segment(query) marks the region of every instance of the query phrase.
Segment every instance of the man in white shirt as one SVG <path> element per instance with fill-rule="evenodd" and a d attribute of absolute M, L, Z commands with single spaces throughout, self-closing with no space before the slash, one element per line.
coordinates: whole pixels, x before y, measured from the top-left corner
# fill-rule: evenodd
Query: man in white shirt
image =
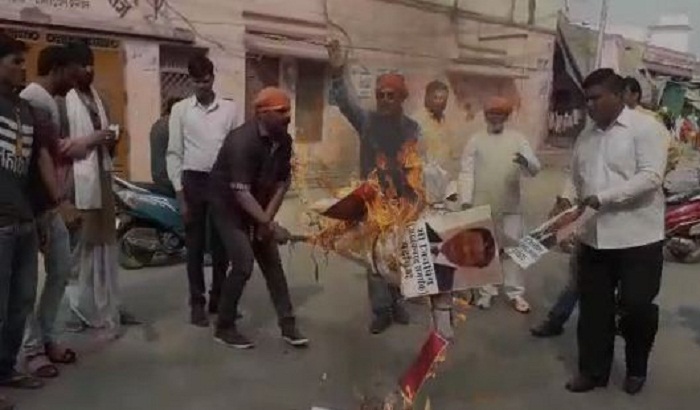
<path fill-rule="evenodd" d="M 507 99 L 500 97 L 492 97 L 487 101 L 484 111 L 487 123 L 487 129 L 472 136 L 464 151 L 459 179 L 460 194 L 463 210 L 473 206 L 490 205 L 495 222 L 500 246 L 504 247 L 519 240 L 523 233 L 524 227 L 520 202 L 520 188 L 521 175 L 535 176 L 541 167 L 526 138 L 519 132 L 505 128 L 505 124 L 512 111 L 512 103 Z M 504 289 L 515 310 L 521 313 L 529 313 L 530 306 L 523 296 L 525 291 L 522 271 L 512 260 L 504 260 Z M 499 293 L 495 286 L 488 286 L 481 289 L 477 305 L 484 310 L 490 308 L 493 297 Z"/>
<path fill-rule="evenodd" d="M 209 322 L 205 306 L 206 302 L 203 263 L 210 204 L 208 196 L 209 175 L 225 137 L 244 122 L 242 111 L 235 102 L 218 97 L 213 90 L 214 76 L 214 65 L 206 56 L 199 55 L 192 58 L 187 66 L 194 88 L 194 95 L 173 106 L 169 122 L 169 137 L 167 155 L 167 170 L 179 201 L 186 229 L 187 265 L 190 295 L 191 323 L 196 326 L 207 327 Z M 213 278 L 209 301 L 209 313 L 216 313 L 222 285 L 225 279 L 228 264 L 225 251 L 216 230 L 212 227 L 213 234 L 211 238 Z"/>
<path fill-rule="evenodd" d="M 625 340 L 627 375 L 623 388 L 630 395 L 640 393 L 646 380 L 648 359 L 658 328 L 658 306 L 653 303 L 659 291 L 663 265 L 664 203 L 662 184 L 669 141 L 659 137 L 658 125 L 652 117 L 625 107 L 623 98 L 624 80 L 610 69 L 600 69 L 590 74 L 583 83 L 589 114 L 593 122 L 578 138 L 573 155 L 571 176 L 567 182 L 564 197 L 570 201 L 579 200 L 581 204 L 598 210 L 598 216 L 587 223 L 580 234 L 581 247 L 578 253 L 578 283 L 580 295 L 580 313 L 578 329 L 579 373 L 565 386 L 571 392 L 585 392 L 607 385 L 614 353 L 616 304 L 621 311 L 620 329 Z"/>

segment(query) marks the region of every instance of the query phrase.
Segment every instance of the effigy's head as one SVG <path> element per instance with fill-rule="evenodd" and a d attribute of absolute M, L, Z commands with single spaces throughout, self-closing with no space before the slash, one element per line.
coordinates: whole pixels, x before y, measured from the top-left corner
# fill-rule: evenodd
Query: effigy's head
<path fill-rule="evenodd" d="M 446 240 L 441 247 L 441 251 L 451 263 L 464 268 L 484 268 L 491 264 L 496 255 L 496 242 L 492 232 L 484 228 L 471 228 L 460 231 Z"/>

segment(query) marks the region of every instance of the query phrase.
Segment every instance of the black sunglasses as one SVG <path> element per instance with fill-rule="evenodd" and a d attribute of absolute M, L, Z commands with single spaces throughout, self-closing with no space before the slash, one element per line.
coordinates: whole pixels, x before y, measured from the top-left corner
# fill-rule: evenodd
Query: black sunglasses
<path fill-rule="evenodd" d="M 377 91 L 375 95 L 376 95 L 376 99 L 382 100 L 382 99 L 386 100 L 390 100 L 392 101 L 396 99 L 396 93 L 394 92 L 389 92 Z"/>

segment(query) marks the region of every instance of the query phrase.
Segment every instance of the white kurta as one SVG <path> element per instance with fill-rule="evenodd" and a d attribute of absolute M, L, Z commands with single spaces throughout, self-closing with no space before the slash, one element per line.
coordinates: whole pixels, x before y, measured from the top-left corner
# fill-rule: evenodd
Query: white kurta
<path fill-rule="evenodd" d="M 500 134 L 490 134 L 483 132 L 473 135 L 463 152 L 459 177 L 460 198 L 463 204 L 470 204 L 474 206 L 490 205 L 495 219 L 499 219 L 503 214 L 521 214 L 521 191 L 520 180 L 524 170 L 528 176 L 535 176 L 540 170 L 541 166 L 526 138 L 516 131 L 505 130 Z M 528 164 L 525 170 L 513 161 L 518 153 L 527 159 Z"/>
<path fill-rule="evenodd" d="M 97 229 L 98 242 L 93 235 L 86 235 L 88 221 L 85 219 L 74 252 L 74 268 L 78 273 L 78 282 L 69 286 L 66 290 L 71 310 L 84 326 L 105 330 L 106 337 L 111 338 L 118 336 L 120 325 L 118 275 L 118 250 L 115 243 L 116 237 L 103 238 L 114 235 L 101 232 L 102 228 Z M 105 199 L 111 196 L 111 177 L 104 175 L 112 169 L 111 159 L 107 149 L 101 146 L 91 151 L 85 159 L 73 163 L 76 208 L 88 213 L 111 212 L 102 206 L 114 207 L 113 201 Z M 71 138 L 82 138 L 95 132 L 96 128 L 85 105 L 75 89 L 66 96 L 66 111 Z M 93 88 L 92 93 L 97 107 L 101 129 L 106 129 L 109 124 L 104 104 Z M 97 150 L 102 150 L 102 165 L 100 162 Z"/>
<path fill-rule="evenodd" d="M 484 131 L 473 135 L 463 152 L 459 177 L 459 187 L 461 203 L 475 206 L 490 205 L 497 231 L 500 246 L 507 246 L 518 240 L 522 235 L 524 228 L 521 209 L 521 174 L 534 176 L 540 171 L 541 165 L 525 137 L 516 131 L 506 129 L 501 134 L 490 134 Z M 522 272 L 511 260 L 503 260 L 505 291 L 510 298 L 522 295 L 524 291 Z M 495 296 L 498 292 L 494 286 L 489 286 L 482 289 L 482 295 Z M 523 167 L 513 161 L 518 153 L 527 160 L 527 166 Z"/>

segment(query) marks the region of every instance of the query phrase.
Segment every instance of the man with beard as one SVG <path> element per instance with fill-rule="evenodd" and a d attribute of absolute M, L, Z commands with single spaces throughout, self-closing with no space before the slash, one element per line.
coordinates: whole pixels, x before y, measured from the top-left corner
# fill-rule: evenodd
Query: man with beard
<path fill-rule="evenodd" d="M 213 205 L 215 222 L 221 236 L 232 267 L 222 289 L 215 340 L 234 348 L 247 349 L 254 347 L 253 342 L 241 333 L 236 325 L 239 302 L 245 286 L 252 274 L 254 261 L 258 262 L 276 310 L 283 339 L 293 347 L 305 347 L 309 342 L 297 328 L 287 283 L 279 254 L 278 245 L 289 241 L 290 233 L 274 221 L 291 183 L 292 140 L 287 130 L 290 120 L 290 100 L 284 92 L 276 88 L 269 87 L 262 90 L 255 99 L 255 117 L 230 133 L 225 139 L 211 172 L 211 190 L 209 194 Z"/>
<path fill-rule="evenodd" d="M 357 132 L 360 140 L 360 177 L 365 179 L 382 164 L 383 170 L 379 174 L 383 186 L 393 185 L 397 195 L 414 201 L 418 199 L 416 194 L 408 183 L 406 170 L 400 162 L 399 153 L 408 143 L 417 143 L 422 139 L 419 125 L 404 114 L 403 105 L 408 95 L 405 79 L 401 74 L 391 73 L 378 76 L 375 88 L 376 110 L 370 111 L 363 109 L 356 100 L 356 96 L 352 91 L 345 74 L 345 58 L 338 41 L 332 41 L 328 47 L 333 80 L 332 87 L 339 109 Z M 399 288 L 389 284 L 380 274 L 367 270 L 369 296 L 373 314 L 373 319 L 369 329 L 372 334 L 382 333 L 394 322 L 401 324 L 409 324 L 409 316 L 403 305 Z"/>
<path fill-rule="evenodd" d="M 70 287 L 68 292 L 71 310 L 75 319 L 70 325 L 76 332 L 88 329 L 99 329 L 100 337 L 112 340 L 120 336 L 120 325 L 135 325 L 140 323 L 133 315 L 121 309 L 118 275 L 115 201 L 112 189 L 112 157 L 119 137 L 111 126 L 108 108 L 95 87 L 95 55 L 86 43 L 73 43 L 73 52 L 78 53 L 81 65 L 74 88 L 68 93 L 59 108 L 68 126 L 69 144 L 66 154 L 75 159 L 72 164 L 73 199 L 79 212 L 80 224 L 74 231 L 76 246 L 74 254 L 78 272 L 78 283 Z"/>

